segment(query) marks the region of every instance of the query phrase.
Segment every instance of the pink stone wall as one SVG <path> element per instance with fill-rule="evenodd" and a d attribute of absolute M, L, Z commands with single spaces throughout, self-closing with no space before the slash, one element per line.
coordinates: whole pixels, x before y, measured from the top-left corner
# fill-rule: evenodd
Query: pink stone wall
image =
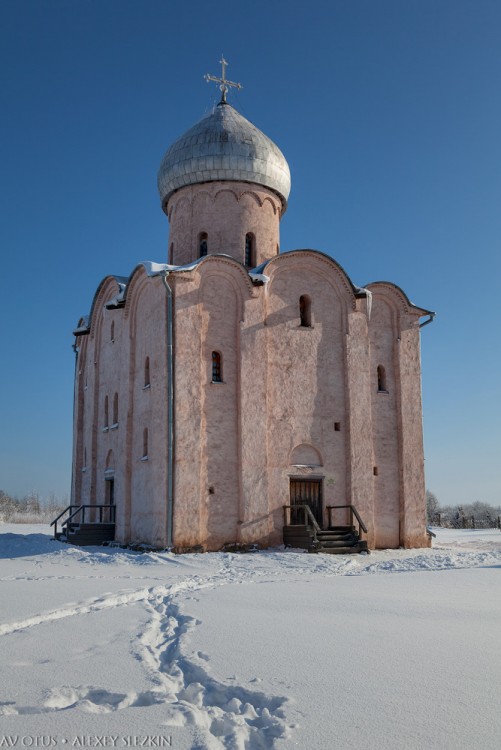
<path fill-rule="evenodd" d="M 264 290 L 267 370 L 268 404 L 266 417 L 268 437 L 268 487 L 271 509 L 274 513 L 274 539 L 280 535 L 282 526 L 282 506 L 289 504 L 290 478 L 304 476 L 321 477 L 323 481 L 324 506 L 345 504 L 348 491 L 346 440 L 348 432 L 346 405 L 346 329 L 348 312 L 353 303 L 353 295 L 334 263 L 308 252 L 280 256 L 265 269 L 271 280 Z M 322 466 L 310 469 L 291 465 L 292 449 L 301 444 L 308 444 L 317 450 L 322 459 Z M 305 295 L 311 299 L 311 327 L 301 327 L 299 299 Z M 335 422 L 340 422 L 340 431 L 335 431 Z"/>
<path fill-rule="evenodd" d="M 373 294 L 373 311 L 370 324 L 371 340 L 371 366 L 373 409 L 374 455 L 380 468 L 379 476 L 375 477 L 375 502 L 374 511 L 377 547 L 395 547 L 399 544 L 407 548 L 429 546 L 430 542 L 426 532 L 426 515 L 422 421 L 419 318 L 421 311 L 412 307 L 401 290 L 389 283 L 380 282 L 368 286 Z M 387 374 L 388 394 L 377 392 L 377 364 L 384 364 Z M 394 515 L 398 497 L 399 513 L 398 542 Z"/>
<path fill-rule="evenodd" d="M 123 364 L 127 362 L 127 352 L 123 345 L 122 317 L 119 311 L 106 309 L 105 304 L 119 292 L 115 278 L 109 277 L 101 285 L 94 304 L 90 335 L 78 339 L 80 348 L 77 371 L 77 390 L 78 396 L 76 432 L 76 451 L 74 467 L 74 484 L 72 500 L 74 504 L 104 504 L 106 500 L 105 468 L 115 468 L 115 498 L 122 498 L 125 478 L 122 464 L 117 462 L 123 451 L 124 430 L 119 431 L 120 421 L 127 409 L 127 400 L 123 396 Z M 118 393 L 118 424 L 113 420 L 114 393 Z M 108 424 L 105 419 L 105 402 L 108 396 Z"/>
<path fill-rule="evenodd" d="M 373 475 L 373 445 L 371 424 L 370 373 L 370 351 L 368 339 L 368 319 L 366 301 L 358 301 L 356 309 L 349 317 L 347 343 L 347 409 L 349 417 L 348 447 L 349 452 L 348 459 L 349 485 L 348 503 L 355 505 L 368 529 L 367 539 L 369 547 L 374 547 L 374 522 Z"/>
<path fill-rule="evenodd" d="M 73 500 L 75 504 L 103 504 L 107 502 L 107 478 L 114 478 L 114 498 L 117 509 L 116 539 L 124 543 L 140 541 L 157 546 L 166 546 L 166 377 L 165 292 L 159 279 L 148 279 L 143 271 L 139 271 L 129 286 L 126 307 L 108 310 L 105 304 L 118 293 L 116 281 L 111 278 L 104 282 L 95 302 L 90 335 L 80 338 L 77 390 L 77 408 Z M 146 356 L 150 357 L 150 388 L 144 388 L 144 363 Z M 143 428 L 148 428 L 148 460 L 143 462 Z M 114 402 L 115 392 L 118 396 L 118 420 L 114 419 Z M 105 419 L 105 400 L 108 396 L 108 424 Z M 84 451 L 88 454 L 85 467 Z"/>
<path fill-rule="evenodd" d="M 197 272 L 180 275 L 172 275 L 169 280 L 174 290 L 174 315 L 175 413 L 174 492 L 174 542 L 177 547 L 190 547 L 200 543 L 204 533 L 202 529 L 202 519 L 206 514 L 207 497 L 205 480 L 203 496 L 201 486 L 202 454 L 201 373 L 203 365 L 202 358 L 201 318 L 199 292 L 199 276 Z"/>
<path fill-rule="evenodd" d="M 267 430 L 267 415 L 273 397 L 269 389 L 268 364 L 267 328 L 264 321 L 265 300 L 266 294 L 264 287 L 256 287 L 246 295 L 241 327 L 240 346 L 240 392 L 239 396 L 241 428 L 241 503 L 238 541 L 245 543 L 258 543 L 264 546 L 281 540 L 275 533 L 275 520 L 273 515 L 276 499 L 271 496 L 269 489 L 268 452 L 270 437 Z"/>
<path fill-rule="evenodd" d="M 233 542 L 257 542 L 263 546 L 282 543 L 283 505 L 289 504 L 290 478 L 315 477 L 322 481 L 324 507 L 354 503 L 367 525 L 369 547 L 426 546 L 418 314 L 396 287 L 380 283 L 372 285 L 373 305 L 370 318 L 365 297 L 356 294 L 345 274 L 333 260 L 309 250 L 274 257 L 264 270 L 270 281 L 262 286 L 254 285 L 238 261 L 210 255 L 192 271 L 177 272 L 169 276 L 174 296 L 175 435 L 174 460 L 174 545 L 180 550 L 199 544 L 214 550 Z M 167 362 L 166 293 L 160 277 L 149 278 L 141 267 L 129 283 L 125 308 L 107 310 L 105 304 L 118 294 L 116 280 L 107 278 L 98 291 L 89 336 L 79 338 L 80 350 L 77 369 L 73 499 L 78 502 L 105 503 L 107 470 L 114 469 L 118 540 L 164 546 L 167 542 Z M 301 326 L 299 298 L 306 295 L 311 301 L 311 326 Z M 212 351 L 221 353 L 223 383 L 212 383 Z M 385 366 L 388 393 L 377 393 L 377 365 Z M 113 424 L 113 397 L 118 392 L 118 425 Z M 333 522 L 344 523 L 349 519 L 345 511 L 338 511 Z M 150 360 L 150 384 L 145 383 L 145 357 Z M 109 396 L 109 425 L 104 422 L 105 396 Z M 148 452 L 144 456 L 144 429 L 148 429 Z"/>
<path fill-rule="evenodd" d="M 370 383 L 372 423 L 373 455 L 374 462 L 373 473 L 374 501 L 374 519 L 375 547 L 380 548 L 394 548 L 400 545 L 400 489 L 399 420 L 400 388 L 397 355 L 399 332 L 398 316 L 399 310 L 392 300 L 374 293 L 369 327 L 370 339 Z M 378 390 L 378 367 L 384 368 L 386 389 Z"/>
<path fill-rule="evenodd" d="M 180 546 L 202 542 L 210 550 L 232 541 L 280 544 L 282 537 L 282 506 L 288 504 L 290 478 L 306 476 L 322 478 L 324 505 L 354 503 L 369 529 L 368 545 L 380 547 L 428 543 L 424 529 L 424 506 L 418 485 L 422 478 L 422 443 L 420 449 L 420 400 L 415 387 L 420 383 L 418 339 L 409 337 L 405 347 L 408 384 L 401 387 L 397 311 L 375 295 L 370 326 L 366 299 L 356 299 L 342 271 L 332 262 L 308 251 L 278 257 L 266 267 L 269 283 L 246 294 L 237 274 L 230 284 L 229 261 L 205 261 L 190 282 L 176 282 L 176 336 L 183 341 L 183 351 L 176 347 L 176 381 L 188 386 L 190 399 L 177 401 L 177 441 L 186 446 L 201 445 L 197 461 L 198 487 L 193 486 L 191 461 L 176 459 L 176 541 Z M 224 385 L 210 385 L 210 356 L 213 348 L 223 353 Z M 314 466 L 294 466 L 294 450 L 298 445 L 321 456 Z M 406 453 L 403 441 L 401 403 L 411 412 L 412 445 Z M 300 327 L 299 296 L 308 295 L 312 301 L 311 327 Z M 385 366 L 388 393 L 377 393 L 377 363 Z M 200 391 L 197 387 L 196 369 L 189 364 L 197 361 L 197 353 L 201 354 Z M 338 512 L 333 521 L 340 523 L 348 521 L 346 512 Z M 400 457 L 407 456 L 407 469 Z M 192 417 L 200 410 L 201 420 Z"/>
<path fill-rule="evenodd" d="M 200 543 L 210 549 L 217 549 L 227 542 L 234 542 L 238 539 L 241 499 L 241 450 L 239 404 L 240 390 L 240 334 L 244 298 L 249 298 L 253 290 L 247 274 L 232 261 L 209 257 L 192 273 L 175 277 L 175 357 L 176 409 L 175 494 L 176 498 L 174 531 L 176 547 L 185 547 Z M 222 383 L 212 382 L 212 351 L 220 352 L 222 363 Z"/>
<path fill-rule="evenodd" d="M 418 547 L 431 546 L 431 540 L 426 533 L 426 514 L 424 460 L 422 428 L 422 412 L 420 366 L 420 343 L 419 320 L 415 314 L 408 314 L 403 322 L 399 352 L 399 365 L 402 395 L 401 414 L 401 441 L 402 493 L 404 500 L 402 508 L 402 542 L 405 547 Z"/>
<path fill-rule="evenodd" d="M 201 497 L 205 513 L 203 518 L 206 528 L 204 543 L 210 548 L 218 547 L 223 543 L 236 540 L 240 501 L 240 448 L 238 395 L 239 391 L 240 318 L 241 296 L 238 282 L 234 286 L 233 273 L 220 269 L 213 271 L 207 264 L 202 275 L 200 292 L 201 322 L 204 333 L 201 362 L 202 468 Z M 212 351 L 220 353 L 222 370 L 222 382 L 212 382 Z"/>
<path fill-rule="evenodd" d="M 73 447 L 72 470 L 71 503 L 81 505 L 84 482 L 84 476 L 86 472 L 85 439 L 86 434 L 85 425 L 85 408 L 87 404 L 85 397 L 86 393 L 86 380 L 88 376 L 88 336 L 79 336 L 78 341 L 78 350 L 75 371 L 74 403 L 73 412 L 74 416 L 73 429 Z"/>
<path fill-rule="evenodd" d="M 136 274 L 127 296 L 126 310 L 131 344 L 130 377 L 130 407 L 127 433 L 129 437 L 127 452 L 128 465 L 127 470 L 128 484 L 126 497 L 128 526 L 124 530 L 124 535 L 134 542 L 144 542 L 161 548 L 167 544 L 167 420 L 168 408 L 166 375 L 167 367 L 166 291 L 160 278 L 148 278 L 143 270 Z M 145 383 L 145 358 L 149 359 L 149 385 Z M 146 447 L 144 437 L 145 428 L 148 432 Z"/>
<path fill-rule="evenodd" d="M 102 288 L 102 292 L 95 305 L 90 337 L 94 345 L 95 377 L 92 484 L 91 503 L 104 504 L 108 503 L 106 477 L 113 478 L 115 503 L 117 507 L 117 516 L 121 523 L 124 516 L 124 495 L 126 480 L 125 462 L 126 450 L 126 430 L 128 407 L 128 372 L 129 342 L 122 311 L 114 309 L 108 310 L 104 305 L 118 294 L 118 288 L 114 279 L 110 279 Z M 105 424 L 105 400 L 108 396 L 108 425 Z M 115 394 L 117 394 L 117 414 L 114 407 Z"/>

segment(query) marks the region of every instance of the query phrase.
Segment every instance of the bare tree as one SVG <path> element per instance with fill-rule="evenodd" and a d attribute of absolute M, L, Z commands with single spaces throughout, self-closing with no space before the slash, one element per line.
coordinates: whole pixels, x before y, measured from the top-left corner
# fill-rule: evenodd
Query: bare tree
<path fill-rule="evenodd" d="M 439 502 L 435 494 L 429 490 L 426 490 L 426 504 L 427 522 L 432 523 L 437 513 L 439 512 L 440 508 Z"/>

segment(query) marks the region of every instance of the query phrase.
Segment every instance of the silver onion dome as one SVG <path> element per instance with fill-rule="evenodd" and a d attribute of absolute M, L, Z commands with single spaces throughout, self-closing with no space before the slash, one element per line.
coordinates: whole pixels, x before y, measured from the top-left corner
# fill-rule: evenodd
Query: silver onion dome
<path fill-rule="evenodd" d="M 279 148 L 263 133 L 227 103 L 221 101 L 212 113 L 206 116 L 170 146 L 161 163 L 158 175 L 158 186 L 162 205 L 165 210 L 168 200 L 175 191 L 187 185 L 219 180 L 249 182 L 265 186 L 280 195 L 285 209 L 291 186 L 290 171 L 286 160 Z"/>

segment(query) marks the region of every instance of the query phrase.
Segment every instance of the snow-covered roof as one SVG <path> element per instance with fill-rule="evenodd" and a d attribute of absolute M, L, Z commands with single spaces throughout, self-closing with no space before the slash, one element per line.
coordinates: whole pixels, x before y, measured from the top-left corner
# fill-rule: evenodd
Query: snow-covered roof
<path fill-rule="evenodd" d="M 90 315 L 84 315 L 79 319 L 79 323 L 77 327 L 73 332 L 74 335 L 84 335 L 88 333 L 90 329 L 89 327 L 90 319 Z"/>

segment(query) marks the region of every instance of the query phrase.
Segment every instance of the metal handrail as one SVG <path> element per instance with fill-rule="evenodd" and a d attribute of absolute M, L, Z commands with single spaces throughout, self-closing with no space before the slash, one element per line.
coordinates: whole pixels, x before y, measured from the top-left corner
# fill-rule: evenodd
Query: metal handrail
<path fill-rule="evenodd" d="M 350 525 L 353 526 L 353 516 L 355 516 L 358 522 L 359 526 L 359 536 L 360 538 L 362 529 L 367 535 L 368 530 L 355 506 L 350 504 L 345 505 L 327 506 L 329 517 L 329 526 L 332 526 L 332 510 L 339 509 L 344 509 L 349 508 L 350 512 Z"/>
<path fill-rule="evenodd" d="M 63 515 L 74 507 L 78 507 L 77 506 L 69 505 L 50 523 L 50 527 L 58 523 L 57 522 Z"/>
<path fill-rule="evenodd" d="M 57 523 L 61 517 L 69 511 L 71 512 L 72 508 L 78 507 L 80 506 L 68 505 L 50 524 L 50 526 L 54 526 L 54 539 L 57 539 Z"/>
<path fill-rule="evenodd" d="M 66 525 L 76 516 L 80 513 L 82 513 L 81 523 L 85 523 L 85 508 L 90 506 L 81 505 L 76 507 L 75 511 L 69 515 L 67 519 L 65 521 L 65 525 Z"/>
<path fill-rule="evenodd" d="M 310 508 L 307 504 L 299 504 L 295 505 L 283 505 L 284 513 L 284 526 L 292 525 L 289 523 L 287 523 L 287 510 L 299 510 L 299 509 L 303 510 L 304 514 L 305 525 L 307 525 L 306 518 L 308 517 L 314 530 L 316 537 L 316 531 L 322 531 Z"/>
<path fill-rule="evenodd" d="M 54 526 L 54 538 L 57 539 L 57 523 L 59 520 L 65 513 L 70 512 L 70 514 L 61 525 L 62 531 L 66 525 L 66 528 L 70 521 L 80 513 L 82 514 L 81 523 L 85 523 L 85 513 L 86 509 L 99 509 L 99 523 L 103 523 L 103 509 L 109 509 L 109 523 L 115 523 L 116 512 L 116 508 L 115 504 L 85 504 L 83 505 L 70 505 L 63 511 L 51 522 L 50 526 Z"/>

